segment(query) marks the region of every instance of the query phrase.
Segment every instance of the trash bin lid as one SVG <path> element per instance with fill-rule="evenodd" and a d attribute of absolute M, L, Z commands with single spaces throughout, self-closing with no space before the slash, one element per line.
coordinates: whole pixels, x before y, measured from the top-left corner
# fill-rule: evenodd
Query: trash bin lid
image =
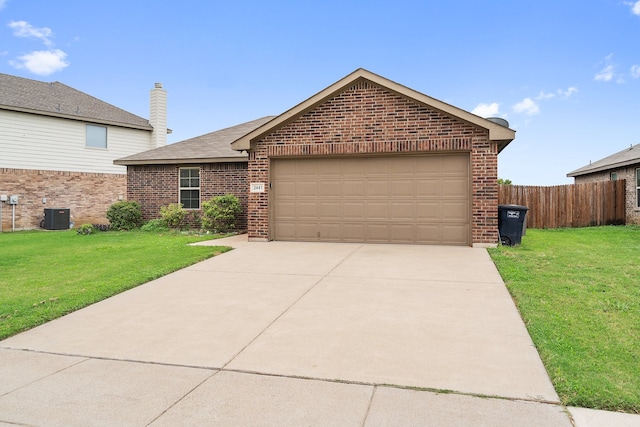
<path fill-rule="evenodd" d="M 528 207 L 520 205 L 510 204 L 506 204 L 504 205 L 498 205 L 499 209 L 503 210 L 506 209 L 513 210 L 528 211 L 529 209 Z"/>

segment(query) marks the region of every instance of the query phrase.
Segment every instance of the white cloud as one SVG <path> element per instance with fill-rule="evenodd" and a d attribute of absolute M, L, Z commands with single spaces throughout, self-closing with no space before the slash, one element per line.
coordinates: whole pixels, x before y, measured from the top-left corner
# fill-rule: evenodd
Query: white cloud
<path fill-rule="evenodd" d="M 539 113 L 540 110 L 538 105 L 532 98 L 526 98 L 521 101 L 513 106 L 513 109 L 516 113 L 528 115 L 530 116 Z"/>
<path fill-rule="evenodd" d="M 555 97 L 556 95 L 553 93 L 547 93 L 543 91 L 541 91 L 539 95 L 536 97 L 534 98 L 537 100 L 550 99 Z"/>
<path fill-rule="evenodd" d="M 634 79 L 639 78 L 640 78 L 640 65 L 633 65 L 630 71 L 631 75 Z"/>
<path fill-rule="evenodd" d="M 67 67 L 69 63 L 65 61 L 67 54 L 59 49 L 44 51 L 35 51 L 19 57 L 15 60 L 10 62 L 11 65 L 19 69 L 26 69 L 35 74 L 45 76 L 61 70 Z"/>
<path fill-rule="evenodd" d="M 577 93 L 579 92 L 577 88 L 573 86 L 565 90 L 558 89 L 558 94 L 565 98 L 568 98 L 575 93 Z"/>
<path fill-rule="evenodd" d="M 47 27 L 38 28 L 34 27 L 26 21 L 12 21 L 7 25 L 14 30 L 13 35 L 19 37 L 31 37 L 36 38 L 40 40 L 47 46 L 52 46 L 53 42 L 49 39 L 53 34 L 52 30 Z"/>
<path fill-rule="evenodd" d="M 490 117 L 499 114 L 499 104 L 494 102 L 495 103 L 487 104 L 481 103 L 476 106 L 472 111 L 472 113 L 482 117 Z"/>
<path fill-rule="evenodd" d="M 594 79 L 597 81 L 601 81 L 608 82 L 612 80 L 614 76 L 614 73 L 615 69 L 614 65 L 608 64 L 610 65 L 605 66 L 602 70 L 595 75 Z"/>
<path fill-rule="evenodd" d="M 631 10 L 633 14 L 640 16 L 640 0 L 639 0 L 634 3 L 626 3 L 631 6 Z"/>

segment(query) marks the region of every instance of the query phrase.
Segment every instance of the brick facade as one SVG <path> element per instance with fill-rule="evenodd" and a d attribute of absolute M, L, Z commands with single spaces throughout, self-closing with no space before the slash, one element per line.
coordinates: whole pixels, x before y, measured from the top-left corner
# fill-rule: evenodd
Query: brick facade
<path fill-rule="evenodd" d="M 488 130 L 451 116 L 365 80 L 359 80 L 332 97 L 279 128 L 256 141 L 249 153 L 249 182 L 269 182 L 270 159 L 275 157 L 326 156 L 386 154 L 435 153 L 460 152 L 470 153 L 472 179 L 471 192 L 471 210 L 472 244 L 495 244 L 498 239 L 497 220 L 498 196 L 497 173 L 498 144 L 489 140 Z M 250 240 L 268 240 L 270 236 L 269 223 L 269 188 L 263 193 L 251 193 L 248 200 L 249 218 L 248 231 Z"/>
<path fill-rule="evenodd" d="M 0 168 L 0 194 L 13 195 L 19 195 L 19 204 L 15 206 L 15 230 L 37 229 L 43 217 L 45 208 L 69 208 L 72 222 L 77 226 L 86 223 L 108 223 L 106 216 L 106 211 L 110 205 L 126 196 L 126 174 L 116 174 L 51 171 Z M 2 213 L 2 231 L 8 231 L 12 230 L 12 206 L 6 203 L 1 203 Z M 42 202 L 46 197 L 46 203 Z"/>
<path fill-rule="evenodd" d="M 611 172 L 617 173 L 617 179 L 622 180 L 626 180 L 626 224 L 636 224 L 640 225 L 640 208 L 639 206 L 636 176 L 636 170 L 640 168 L 640 163 L 638 164 L 589 174 L 585 175 L 575 176 L 574 179 L 575 184 L 599 181 L 607 181 L 611 179 Z"/>
<path fill-rule="evenodd" d="M 179 172 L 179 167 L 200 167 L 200 179 L 201 203 L 215 196 L 227 194 L 234 194 L 241 201 L 242 211 L 237 227 L 240 230 L 245 230 L 247 226 L 247 201 L 248 197 L 247 162 L 226 162 L 222 163 L 214 163 L 179 165 L 144 165 L 127 167 L 127 199 L 137 201 L 141 204 L 144 221 L 159 217 L 160 207 L 178 202 Z M 200 210 L 196 211 L 201 214 Z"/>

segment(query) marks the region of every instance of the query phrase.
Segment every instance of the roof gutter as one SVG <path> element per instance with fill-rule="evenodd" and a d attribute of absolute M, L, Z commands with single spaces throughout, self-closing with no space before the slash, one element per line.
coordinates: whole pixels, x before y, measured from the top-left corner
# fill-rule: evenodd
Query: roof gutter
<path fill-rule="evenodd" d="M 145 159 L 137 160 L 117 159 L 112 162 L 116 165 L 132 166 L 135 165 L 155 165 L 178 164 L 192 164 L 215 163 L 244 162 L 248 162 L 248 156 L 239 156 L 235 157 L 224 157 L 202 158 L 169 159 Z"/>
<path fill-rule="evenodd" d="M 76 116 L 67 114 L 44 111 L 4 105 L 0 105 L 0 109 L 19 112 L 43 116 L 61 118 L 73 120 L 114 126 L 148 131 L 152 131 L 153 127 L 150 125 L 137 125 L 125 123 L 80 116 Z M 172 133 L 169 130 L 168 133 Z"/>

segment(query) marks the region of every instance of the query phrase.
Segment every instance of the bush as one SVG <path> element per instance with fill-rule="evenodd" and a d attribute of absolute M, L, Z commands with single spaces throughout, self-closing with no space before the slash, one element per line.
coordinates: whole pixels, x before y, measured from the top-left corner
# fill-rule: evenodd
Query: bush
<path fill-rule="evenodd" d="M 106 215 L 113 229 L 120 230 L 131 230 L 140 226 L 142 222 L 142 218 L 141 207 L 139 203 L 134 201 L 120 201 L 111 205 L 107 211 Z"/>
<path fill-rule="evenodd" d="M 166 224 L 164 220 L 160 219 L 153 219 L 144 224 L 141 228 L 141 230 L 147 232 L 157 232 L 168 231 L 169 229 Z"/>
<path fill-rule="evenodd" d="M 241 207 L 239 199 L 235 196 L 227 193 L 226 195 L 213 197 L 212 199 L 203 203 L 202 206 L 203 211 L 202 224 L 203 228 L 216 232 L 227 232 L 235 228 L 237 218 L 241 211 Z"/>
<path fill-rule="evenodd" d="M 91 224 L 82 224 L 77 230 L 77 234 L 82 235 L 88 235 L 93 233 L 94 229 L 93 225 Z"/>
<path fill-rule="evenodd" d="M 160 214 L 162 219 L 166 225 L 171 228 L 180 228 L 184 220 L 188 213 L 183 207 L 182 203 L 173 203 L 168 205 L 160 207 Z"/>

